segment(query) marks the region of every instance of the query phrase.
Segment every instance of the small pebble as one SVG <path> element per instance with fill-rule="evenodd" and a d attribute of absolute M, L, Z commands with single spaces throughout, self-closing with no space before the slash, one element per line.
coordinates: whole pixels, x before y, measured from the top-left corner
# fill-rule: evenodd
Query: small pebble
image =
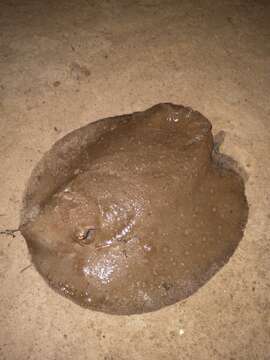
<path fill-rule="evenodd" d="M 181 337 L 184 333 L 185 332 L 184 329 L 180 328 L 182 329 L 179 329 L 179 334 Z"/>

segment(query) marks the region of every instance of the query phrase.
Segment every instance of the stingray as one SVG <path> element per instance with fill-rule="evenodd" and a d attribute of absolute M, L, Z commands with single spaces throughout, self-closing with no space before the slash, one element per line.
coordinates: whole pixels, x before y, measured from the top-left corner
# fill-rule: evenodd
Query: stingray
<path fill-rule="evenodd" d="M 34 169 L 28 183 L 24 197 L 20 229 L 27 243 L 35 267 L 51 287 L 61 294 L 84 307 L 112 314 L 132 314 L 152 311 L 177 302 L 190 296 L 210 279 L 230 258 L 242 237 L 248 213 L 243 180 L 235 171 L 214 160 L 213 153 L 214 146 L 210 123 L 202 114 L 186 107 L 169 104 L 159 104 L 145 111 L 103 119 L 87 125 L 72 132 L 61 139 L 46 153 Z"/>

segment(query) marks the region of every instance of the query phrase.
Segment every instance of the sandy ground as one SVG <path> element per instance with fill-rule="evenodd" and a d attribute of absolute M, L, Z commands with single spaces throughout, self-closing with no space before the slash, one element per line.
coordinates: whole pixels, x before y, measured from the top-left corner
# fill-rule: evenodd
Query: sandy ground
<path fill-rule="evenodd" d="M 270 108 L 270 12 L 269 1 L 236 0 L 174 1 L 128 0 L 116 1 L 27 1 L 3 0 L 0 6 L 0 133 L 1 188 L 0 229 L 18 227 L 22 195 L 28 178 L 34 165 L 55 141 L 70 131 L 98 118 L 141 110 L 159 102 L 172 102 L 190 106 L 200 111 L 212 121 L 214 134 L 223 129 L 227 133 L 221 150 L 237 159 L 247 174 L 246 192 L 250 208 L 249 218 L 244 237 L 232 259 L 222 270 L 194 295 L 185 301 L 153 313 L 135 316 L 111 316 L 83 309 L 53 292 L 45 283 L 33 267 L 20 271 L 31 263 L 24 239 L 17 233 L 15 238 L 1 235 L 0 240 L 0 360 L 54 360 L 83 359 L 94 360 L 187 359 L 270 360 L 270 212 L 269 208 L 270 152 L 269 122 Z"/>

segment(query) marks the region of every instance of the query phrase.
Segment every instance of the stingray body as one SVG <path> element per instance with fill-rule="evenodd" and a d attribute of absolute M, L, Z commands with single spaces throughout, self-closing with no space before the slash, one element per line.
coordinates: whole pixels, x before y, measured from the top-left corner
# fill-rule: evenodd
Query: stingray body
<path fill-rule="evenodd" d="M 199 113 L 187 108 L 170 104 L 159 104 L 143 112 L 100 120 L 77 130 L 58 141 L 34 169 L 25 194 L 21 225 L 20 229 L 26 240 L 36 268 L 53 288 L 82 306 L 115 314 L 128 314 L 152 311 L 185 298 L 190 295 L 208 280 L 231 256 L 241 238 L 247 215 L 247 207 L 242 179 L 231 170 L 218 167 L 212 159 L 213 141 L 210 122 Z"/>

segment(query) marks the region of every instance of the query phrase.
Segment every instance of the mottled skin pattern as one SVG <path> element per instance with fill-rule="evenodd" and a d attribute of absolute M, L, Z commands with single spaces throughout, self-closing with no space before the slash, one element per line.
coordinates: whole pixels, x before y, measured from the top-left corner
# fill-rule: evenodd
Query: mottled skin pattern
<path fill-rule="evenodd" d="M 98 121 L 73 132 L 58 142 L 44 157 L 33 172 L 26 192 L 20 229 L 26 240 L 36 268 L 54 289 L 83 306 L 102 311 L 117 314 L 128 314 L 152 311 L 180 300 L 190 295 L 208 280 L 231 256 L 240 240 L 247 217 L 247 207 L 242 179 L 231 170 L 218 167 L 212 159 L 213 141 L 210 122 L 199 113 L 187 108 L 170 104 L 160 104 L 143 112 Z"/>

